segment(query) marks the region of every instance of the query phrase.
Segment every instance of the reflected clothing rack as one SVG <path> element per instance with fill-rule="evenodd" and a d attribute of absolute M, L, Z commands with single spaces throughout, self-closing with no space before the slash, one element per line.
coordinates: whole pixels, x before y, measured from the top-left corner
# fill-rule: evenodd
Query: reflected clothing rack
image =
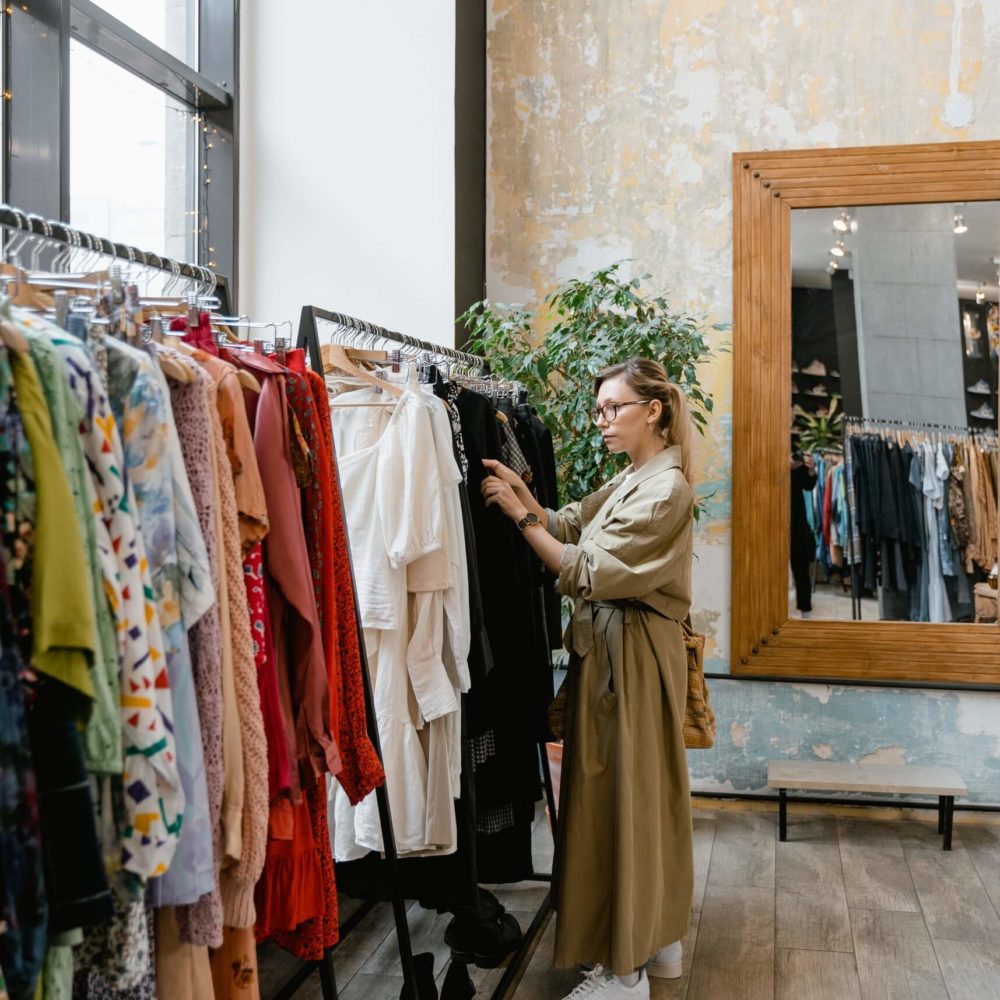
<path fill-rule="evenodd" d="M 863 417 L 846 415 L 843 422 L 844 456 L 849 483 L 848 521 L 850 561 L 852 578 L 852 613 L 857 600 L 857 612 L 851 615 L 857 620 L 861 619 L 860 582 L 861 555 L 859 548 L 860 530 L 855 521 L 854 482 L 854 464 L 855 450 L 851 439 L 875 438 L 895 440 L 902 436 L 916 436 L 933 445 L 965 443 L 969 446 L 986 451 L 996 451 L 998 446 L 998 433 L 996 428 L 971 428 L 966 425 L 958 425 L 880 418 Z"/>
<path fill-rule="evenodd" d="M 393 332 L 375 324 L 342 313 L 304 305 L 301 314 L 296 348 L 305 349 L 314 372 L 323 373 L 323 362 L 317 325 L 318 321 L 331 323 L 387 343 L 394 343 L 462 364 L 475 366 L 485 373 L 489 372 L 488 362 L 478 356 Z M 416 974 L 387 791 L 384 784 L 376 790 L 378 812 L 384 847 L 384 859 L 389 868 L 389 881 L 394 920 L 405 984 L 403 996 L 423 1000 Z M 492 1000 L 500 1000 L 519 977 L 531 953 L 551 906 L 551 896 L 547 893 L 492 996 Z M 373 702 L 369 668 L 364 643 L 360 642 L 362 673 L 369 734 L 380 757 L 381 751 Z M 538 747 L 540 768 L 554 836 L 556 828 L 556 803 L 545 745 L 540 743 Z M 320 963 L 324 1000 L 332 1000 L 337 996 L 330 951 Z M 300 985 L 313 970 L 316 963 L 306 963 L 295 978 Z M 355 587 L 355 609 L 356 625 L 361 635 L 361 616 Z M 341 933 L 340 944 L 357 923 L 353 922 Z M 552 876 L 535 873 L 535 881 L 550 881 Z M 283 999 L 293 994 L 283 990 L 278 995 Z M 340 487 L 339 471 L 335 460 L 334 465 Z M 354 567 L 351 563 L 352 585 L 354 581 Z M 347 534 L 346 518 L 343 528 Z"/>

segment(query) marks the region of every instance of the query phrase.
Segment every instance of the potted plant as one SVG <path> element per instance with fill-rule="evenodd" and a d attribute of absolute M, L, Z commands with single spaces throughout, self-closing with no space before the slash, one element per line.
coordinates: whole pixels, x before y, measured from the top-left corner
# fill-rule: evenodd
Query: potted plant
<path fill-rule="evenodd" d="M 625 456 L 609 455 L 591 418 L 594 376 L 604 368 L 634 355 L 660 360 L 671 378 L 685 389 L 696 427 L 703 433 L 714 404 L 699 382 L 699 365 L 713 357 L 708 341 L 709 331 L 727 329 L 723 324 L 708 325 L 702 318 L 671 310 L 665 295 L 644 293 L 642 285 L 651 275 L 628 279 L 622 275 L 622 260 L 583 278 L 566 281 L 549 295 L 536 312 L 519 305 L 503 305 L 486 300 L 476 303 L 459 319 L 470 333 L 469 349 L 488 358 L 493 373 L 525 384 L 531 401 L 554 435 L 562 501 L 580 499 L 623 468 Z"/>

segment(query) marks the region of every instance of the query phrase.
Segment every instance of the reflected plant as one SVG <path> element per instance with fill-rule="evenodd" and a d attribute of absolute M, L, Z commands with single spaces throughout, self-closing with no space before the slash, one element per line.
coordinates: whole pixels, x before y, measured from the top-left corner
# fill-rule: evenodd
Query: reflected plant
<path fill-rule="evenodd" d="M 793 408 L 794 426 L 798 431 L 798 442 L 801 450 L 808 453 L 823 451 L 841 453 L 843 449 L 842 426 L 844 414 L 838 411 L 842 396 L 834 394 L 829 397 L 829 405 L 827 413 L 823 415 L 811 413 L 797 404 Z"/>

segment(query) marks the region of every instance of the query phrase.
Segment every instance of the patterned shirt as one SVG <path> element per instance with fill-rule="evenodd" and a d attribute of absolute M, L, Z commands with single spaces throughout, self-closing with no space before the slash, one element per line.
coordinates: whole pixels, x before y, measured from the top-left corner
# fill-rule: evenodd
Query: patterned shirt
<path fill-rule="evenodd" d="M 91 478 L 96 492 L 96 507 L 104 523 L 111 549 L 99 549 L 105 589 L 117 628 L 120 668 L 120 708 L 125 746 L 124 779 L 126 819 L 122 849 L 122 866 L 142 878 L 166 872 L 176 848 L 184 803 L 171 720 L 172 704 L 165 669 L 164 647 L 144 541 L 138 530 L 135 495 L 128 474 L 123 446 L 116 421 L 96 365 L 79 340 L 59 331 L 49 335 L 59 351 L 69 384 L 83 413 L 80 432 Z"/>

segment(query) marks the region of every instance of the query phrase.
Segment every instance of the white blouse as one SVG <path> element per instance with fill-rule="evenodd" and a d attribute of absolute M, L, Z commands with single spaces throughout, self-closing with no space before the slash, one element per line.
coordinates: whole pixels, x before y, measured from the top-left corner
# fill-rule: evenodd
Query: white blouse
<path fill-rule="evenodd" d="M 452 500 L 460 504 L 457 485 L 460 477 L 451 449 L 451 436 L 442 402 L 407 391 L 393 407 L 351 406 L 356 402 L 387 402 L 391 397 L 365 388 L 332 398 L 331 416 L 361 615 L 396 842 L 400 854 L 454 852 L 457 836 L 452 799 L 456 795 L 460 750 L 460 691 L 467 689 L 469 644 L 459 624 L 460 581 L 467 583 L 460 505 L 456 525 Z M 383 848 L 375 795 L 371 793 L 354 809 L 339 785 L 335 787 L 334 846 L 336 860 L 352 860 Z M 444 441 L 436 411 L 444 418 L 449 451 L 442 455 Z M 465 635 L 468 631 L 468 599 L 465 593 Z"/>

